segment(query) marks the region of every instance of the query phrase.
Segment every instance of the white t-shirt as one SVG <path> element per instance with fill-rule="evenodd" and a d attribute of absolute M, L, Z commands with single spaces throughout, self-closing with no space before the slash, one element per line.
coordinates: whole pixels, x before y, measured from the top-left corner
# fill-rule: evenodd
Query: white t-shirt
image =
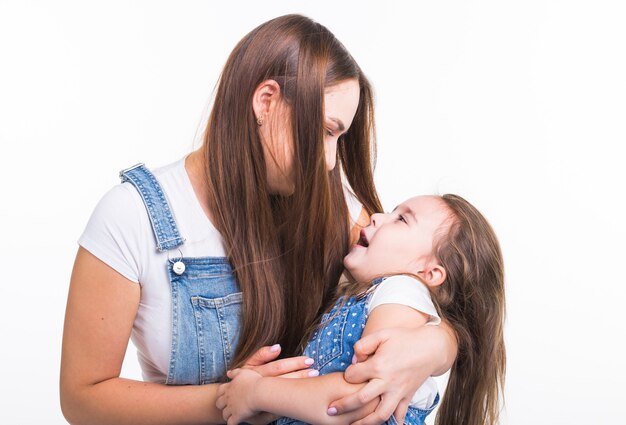
<path fill-rule="evenodd" d="M 141 285 L 140 303 L 132 331 L 131 338 L 136 347 L 144 381 L 164 383 L 168 372 L 171 343 L 171 326 L 172 320 L 170 282 L 165 264 L 168 258 L 176 258 L 181 255 L 177 249 L 161 253 L 156 250 L 156 242 L 144 203 L 136 189 L 129 183 L 123 183 L 112 188 L 99 202 L 78 242 L 84 248 L 128 279 Z M 194 192 L 182 158 L 174 163 L 152 171 L 161 186 L 170 206 L 180 234 L 186 241 L 179 249 L 185 257 L 225 257 L 225 252 L 221 236 L 204 212 Z M 353 224 L 358 219 L 362 206 L 346 188 L 346 199 Z"/>
<path fill-rule="evenodd" d="M 373 311 L 377 307 L 384 304 L 399 304 L 408 306 L 429 316 L 426 325 L 437 325 L 442 322 L 433 303 L 428 288 L 423 283 L 416 279 L 405 275 L 396 275 L 385 279 L 375 288 L 368 306 L 368 313 Z M 436 381 L 430 376 L 425 382 L 416 392 L 412 398 L 410 405 L 422 409 L 428 409 L 433 403 L 438 391 Z"/>

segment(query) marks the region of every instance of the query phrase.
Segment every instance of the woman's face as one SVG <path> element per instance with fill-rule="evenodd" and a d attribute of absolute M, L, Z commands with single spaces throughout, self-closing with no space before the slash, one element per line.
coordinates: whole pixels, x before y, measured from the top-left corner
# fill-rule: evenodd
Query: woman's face
<path fill-rule="evenodd" d="M 338 139 L 349 129 L 359 104 L 360 90 L 358 79 L 349 79 L 326 88 L 324 98 L 324 147 L 327 170 L 332 170 L 335 166 Z M 283 100 L 277 107 L 276 116 L 279 121 L 276 125 L 272 126 L 275 130 L 263 138 L 270 141 L 264 144 L 269 187 L 272 192 L 284 195 L 293 194 L 294 186 L 293 168 L 294 154 L 289 108 Z M 271 130 L 261 127 L 262 132 Z"/>

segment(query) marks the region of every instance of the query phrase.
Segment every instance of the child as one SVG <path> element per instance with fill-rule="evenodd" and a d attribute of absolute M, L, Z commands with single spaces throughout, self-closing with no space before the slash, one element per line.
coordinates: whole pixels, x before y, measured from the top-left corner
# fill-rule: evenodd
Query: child
<path fill-rule="evenodd" d="M 328 408 L 329 402 L 363 387 L 345 382 L 342 373 L 352 361 L 352 346 L 363 336 L 376 330 L 391 327 L 412 327 L 439 324 L 441 315 L 455 330 L 459 345 L 459 353 L 451 372 L 447 388 L 435 422 L 444 425 L 491 425 L 497 422 L 499 411 L 499 398 L 503 389 L 505 369 L 505 351 L 503 337 L 503 324 L 505 311 L 503 262 L 499 245 L 493 230 L 483 216 L 463 198 L 455 195 L 415 197 L 401 204 L 391 213 L 373 215 L 369 226 L 362 230 L 360 240 L 345 258 L 344 264 L 355 280 L 340 289 L 339 298 L 331 310 L 323 315 L 305 349 L 321 376 L 308 379 L 292 379 L 264 377 L 249 369 L 237 369 L 228 373 L 232 381 L 219 387 L 217 405 L 229 425 L 241 422 L 260 412 L 269 412 L 283 416 L 278 424 L 299 423 L 286 417 L 317 424 L 349 423 L 362 415 L 362 410 L 373 410 L 377 404 L 377 399 L 359 411 L 336 416 L 336 409 Z M 436 385 L 430 377 L 414 394 L 404 420 L 404 424 L 424 424 L 425 417 L 439 401 Z M 395 425 L 397 419 L 392 415 L 387 422 Z"/>

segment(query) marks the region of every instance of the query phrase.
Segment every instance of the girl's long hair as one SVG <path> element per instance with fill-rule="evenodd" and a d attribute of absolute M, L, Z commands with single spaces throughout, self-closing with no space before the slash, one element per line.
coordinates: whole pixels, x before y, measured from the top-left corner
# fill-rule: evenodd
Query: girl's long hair
<path fill-rule="evenodd" d="M 369 213 L 381 210 L 373 179 L 375 148 L 372 92 L 369 83 L 354 60 L 340 42 L 323 26 L 301 15 L 287 15 L 269 21 L 254 29 L 237 44 L 224 66 L 209 119 L 202 149 L 205 157 L 210 210 L 243 293 L 243 301 L 239 344 L 229 367 L 238 367 L 261 346 L 281 343 L 283 356 L 296 355 L 303 330 L 308 327 L 331 297 L 343 270 L 342 260 L 349 247 L 349 218 L 342 182 L 342 171 L 357 197 Z M 273 195 L 268 188 L 265 157 L 252 104 L 253 95 L 258 84 L 271 78 L 280 85 L 283 98 L 288 106 L 290 127 L 294 146 L 294 193 L 290 196 Z M 349 79 L 358 79 L 360 87 L 359 105 L 350 129 L 338 143 L 336 168 L 329 172 L 326 168 L 324 149 L 324 88 Z"/>
<path fill-rule="evenodd" d="M 442 318 L 454 329 L 458 342 L 458 355 L 450 373 L 449 381 L 436 418 L 436 425 L 492 425 L 497 423 L 505 380 L 506 358 L 503 331 L 505 311 L 504 268 L 502 254 L 495 232 L 481 213 L 467 201 L 458 195 L 448 194 L 439 197 L 450 213 L 449 219 L 441 229 L 434 244 L 434 255 L 446 271 L 446 280 L 430 292 Z M 339 288 L 335 298 L 344 297 L 342 303 L 350 296 L 364 293 L 372 284 L 351 280 Z M 307 333 L 311 334 L 316 327 L 310 327 Z M 420 280 L 418 276 L 406 274 Z"/>
<path fill-rule="evenodd" d="M 459 350 L 456 360 L 451 370 L 447 388 L 437 415 L 436 425 L 493 425 L 498 421 L 505 380 L 506 356 L 503 331 L 505 315 L 504 267 L 501 250 L 494 231 L 482 214 L 466 200 L 456 195 L 448 194 L 440 197 L 452 214 L 449 231 L 435 243 L 435 254 L 446 271 L 446 281 L 434 290 L 434 297 L 442 316 L 453 328 L 457 337 Z"/>

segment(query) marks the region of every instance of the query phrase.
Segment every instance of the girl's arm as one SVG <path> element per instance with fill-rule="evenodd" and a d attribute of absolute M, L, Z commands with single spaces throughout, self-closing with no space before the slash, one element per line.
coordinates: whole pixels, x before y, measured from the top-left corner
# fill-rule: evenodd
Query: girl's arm
<path fill-rule="evenodd" d="M 222 410 L 224 419 L 230 425 L 247 422 L 250 417 L 261 412 L 270 412 L 276 415 L 289 417 L 309 423 L 324 425 L 346 424 L 363 417 L 374 411 L 379 400 L 374 400 L 359 409 L 353 411 L 341 416 L 329 415 L 328 406 L 332 400 L 355 392 L 364 386 L 363 384 L 349 384 L 343 378 L 343 373 L 337 372 L 322 376 L 304 379 L 289 379 L 277 377 L 264 377 L 253 371 L 245 369 L 238 369 L 228 372 L 228 376 L 232 378 L 232 382 L 219 386 L 217 406 Z"/>
<path fill-rule="evenodd" d="M 72 275 L 66 312 L 61 361 L 60 392 L 62 411 L 69 423 L 77 424 L 192 424 L 223 423 L 220 412 L 215 406 L 217 384 L 198 386 L 169 386 L 120 378 L 121 368 L 140 298 L 140 286 L 128 280 L 83 248 L 79 248 Z M 304 357 L 269 363 L 259 367 L 262 373 L 272 370 L 279 374 L 305 368 Z M 262 363 L 261 357 L 269 358 L 269 349 L 264 349 L 268 352 L 259 352 L 255 358 L 256 364 Z"/>
<path fill-rule="evenodd" d="M 342 373 L 334 373 L 314 378 L 304 379 L 263 378 L 258 374 L 238 369 L 228 373 L 233 380 L 220 388 L 217 406 L 223 409 L 223 416 L 229 425 L 245 421 L 252 415 L 264 411 L 301 420 L 308 423 L 323 424 L 344 424 L 354 422 L 372 413 L 378 404 L 378 396 L 369 397 L 367 402 L 356 409 L 339 416 L 329 416 L 328 405 L 338 398 L 354 394 L 365 387 L 365 384 L 351 384 L 345 381 Z M 365 335 L 380 329 L 399 327 L 414 328 L 422 326 L 426 323 L 428 316 L 410 307 L 397 304 L 385 304 L 377 307 L 370 313 L 363 334 Z M 368 384 L 375 388 L 383 384 L 382 380 L 374 379 Z"/>

